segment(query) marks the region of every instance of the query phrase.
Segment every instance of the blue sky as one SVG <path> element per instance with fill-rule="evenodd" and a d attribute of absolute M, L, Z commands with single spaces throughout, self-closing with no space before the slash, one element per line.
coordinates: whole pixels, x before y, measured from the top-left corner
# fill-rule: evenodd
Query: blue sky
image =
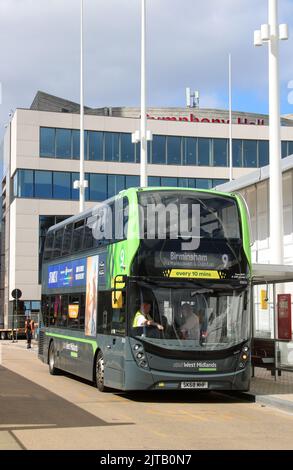
<path fill-rule="evenodd" d="M 232 53 L 233 69 L 233 109 L 263 113 L 268 112 L 268 47 L 253 48 L 253 31 L 267 21 L 267 0 L 148 0 L 148 106 L 185 106 L 185 86 L 200 90 L 202 107 L 215 107 L 226 108 L 228 101 L 228 52 Z M 79 102 L 79 0 L 0 0 L 0 44 L 1 78 L 3 97 L 0 113 L 1 130 L 8 119 L 9 110 L 18 107 L 29 107 L 37 90 L 41 90 Z M 138 106 L 140 98 L 140 0 L 85 0 L 85 102 L 90 106 Z M 293 104 L 288 103 L 288 84 L 293 77 L 293 0 L 279 0 L 279 22 L 289 24 L 292 39 L 280 43 L 281 57 L 281 114 L 293 113 Z"/>

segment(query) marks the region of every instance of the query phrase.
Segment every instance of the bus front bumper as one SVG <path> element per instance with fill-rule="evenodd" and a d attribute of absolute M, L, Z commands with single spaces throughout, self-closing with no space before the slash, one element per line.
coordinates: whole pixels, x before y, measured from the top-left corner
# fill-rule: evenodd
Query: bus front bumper
<path fill-rule="evenodd" d="M 231 372 L 227 372 L 203 374 L 191 373 L 187 374 L 166 372 L 154 370 L 146 370 L 139 367 L 132 361 L 125 361 L 125 375 L 124 390 L 168 390 L 191 389 L 204 390 L 249 391 L 251 372 L 250 363 L 243 369 Z"/>

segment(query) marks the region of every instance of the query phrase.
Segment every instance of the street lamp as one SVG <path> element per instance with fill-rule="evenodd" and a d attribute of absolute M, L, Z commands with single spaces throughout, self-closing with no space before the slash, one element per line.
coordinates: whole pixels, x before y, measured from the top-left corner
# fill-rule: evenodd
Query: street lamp
<path fill-rule="evenodd" d="M 83 51 L 84 47 L 83 46 L 84 33 L 83 32 L 83 0 L 81 0 L 80 7 L 80 70 L 80 173 L 79 180 L 75 181 L 73 185 L 74 189 L 79 189 L 79 211 L 83 212 L 85 208 L 85 190 L 88 186 L 88 182 L 85 180 L 84 169 L 84 90 Z"/>
<path fill-rule="evenodd" d="M 140 130 L 138 130 L 132 134 L 132 143 L 136 144 L 140 141 L 140 187 L 147 187 L 148 183 L 147 170 L 147 141 L 152 140 L 152 135 L 150 131 L 147 131 L 146 99 L 146 0 L 141 0 L 141 107 Z"/>
<path fill-rule="evenodd" d="M 278 0 L 268 0 L 268 24 L 262 24 L 260 30 L 254 31 L 254 46 L 260 46 L 267 42 L 269 50 L 269 134 L 270 178 L 270 262 L 273 264 L 283 264 L 284 253 L 283 244 L 283 206 L 282 183 L 281 158 L 280 108 L 279 71 L 279 40 L 284 40 L 288 39 L 288 26 L 284 24 L 278 25 Z"/>
<path fill-rule="evenodd" d="M 232 126 L 232 69 L 231 54 L 229 54 L 229 180 L 232 181 L 233 179 L 233 153 Z"/>

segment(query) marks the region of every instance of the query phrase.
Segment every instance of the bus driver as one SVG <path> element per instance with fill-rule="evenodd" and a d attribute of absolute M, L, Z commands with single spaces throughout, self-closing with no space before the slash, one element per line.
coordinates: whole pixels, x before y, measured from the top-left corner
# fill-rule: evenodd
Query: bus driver
<path fill-rule="evenodd" d="M 157 328 L 158 330 L 162 330 L 164 329 L 162 325 L 158 323 L 153 320 L 150 314 L 151 306 L 150 302 L 146 301 L 145 301 L 143 302 L 142 302 L 139 309 L 136 313 L 133 320 L 133 328 L 148 326 L 158 327 Z"/>

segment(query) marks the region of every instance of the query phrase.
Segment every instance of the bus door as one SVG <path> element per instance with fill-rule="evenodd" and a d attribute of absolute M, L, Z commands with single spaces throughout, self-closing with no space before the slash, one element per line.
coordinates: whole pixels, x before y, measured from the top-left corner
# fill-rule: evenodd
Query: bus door
<path fill-rule="evenodd" d="M 124 384 L 124 371 L 125 349 L 125 335 L 126 327 L 124 310 L 120 309 L 112 309 L 112 315 L 109 334 L 106 340 L 106 345 L 104 354 L 105 362 L 105 385 L 115 388 L 123 388 Z"/>

